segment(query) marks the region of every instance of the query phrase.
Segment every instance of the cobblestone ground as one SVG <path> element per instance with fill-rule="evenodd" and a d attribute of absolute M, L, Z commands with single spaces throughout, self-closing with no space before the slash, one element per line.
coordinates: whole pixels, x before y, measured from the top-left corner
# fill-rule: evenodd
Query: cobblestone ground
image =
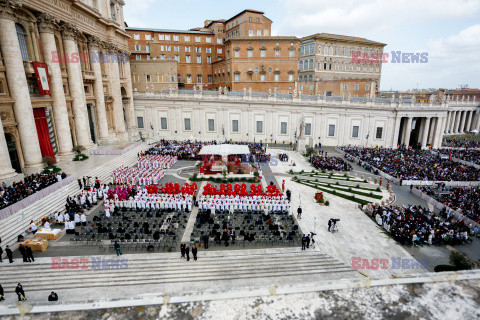
<path fill-rule="evenodd" d="M 275 292 L 271 290 L 271 296 L 264 297 L 209 301 L 113 309 L 109 309 L 33 315 L 28 315 L 22 319 L 59 319 L 83 320 L 96 319 L 109 320 L 132 319 L 240 319 L 377 319 L 480 319 L 480 281 L 476 280 L 465 281 L 400 285 L 368 288 L 317 292 L 310 293 L 275 296 Z M 20 317 L 4 317 L 4 319 L 20 319 Z"/>

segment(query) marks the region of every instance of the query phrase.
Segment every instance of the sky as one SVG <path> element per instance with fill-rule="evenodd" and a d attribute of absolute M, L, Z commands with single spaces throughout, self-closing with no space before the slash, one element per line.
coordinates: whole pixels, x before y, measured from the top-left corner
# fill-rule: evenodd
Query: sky
<path fill-rule="evenodd" d="M 244 0 L 232 2 L 223 0 L 178 0 L 174 1 L 158 0 L 127 0 L 124 8 L 125 22 L 131 27 L 161 28 L 168 29 L 187 29 L 203 26 L 204 20 L 227 19 L 246 9 L 262 10 L 272 22 L 272 35 L 289 35 L 301 37 L 316 33 L 329 33 L 361 37 L 388 44 L 383 50 L 391 55 L 392 51 L 406 53 L 428 53 L 428 61 L 424 63 L 391 63 L 391 57 L 382 67 L 381 90 L 398 90 L 440 88 L 459 88 L 462 84 L 472 88 L 480 88 L 480 0 L 296 0 Z"/>

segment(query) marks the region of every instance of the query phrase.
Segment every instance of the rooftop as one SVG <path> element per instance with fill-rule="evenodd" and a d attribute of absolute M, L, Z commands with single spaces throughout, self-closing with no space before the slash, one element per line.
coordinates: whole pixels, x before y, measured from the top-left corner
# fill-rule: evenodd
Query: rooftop
<path fill-rule="evenodd" d="M 158 32 L 167 33 L 196 34 L 200 34 L 213 35 L 213 32 L 201 31 L 185 30 L 167 29 L 144 28 L 127 27 L 128 28 L 124 28 L 128 31 L 143 31 Z"/>
<path fill-rule="evenodd" d="M 325 33 L 319 33 L 308 36 L 307 36 L 301 39 L 303 41 L 311 39 L 322 39 L 338 41 L 356 42 L 359 43 L 370 44 L 380 46 L 386 46 L 386 44 L 379 42 L 374 41 L 359 37 L 340 35 Z"/>
<path fill-rule="evenodd" d="M 264 12 L 256 10 L 250 9 L 246 9 L 244 10 L 230 18 L 231 19 L 226 20 L 226 22 L 228 22 L 241 15 L 247 12 L 255 13 L 264 15 Z"/>

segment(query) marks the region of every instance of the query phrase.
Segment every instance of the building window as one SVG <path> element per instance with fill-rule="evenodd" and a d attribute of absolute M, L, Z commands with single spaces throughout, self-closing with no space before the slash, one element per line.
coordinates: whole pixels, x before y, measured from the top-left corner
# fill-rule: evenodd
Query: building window
<path fill-rule="evenodd" d="M 147 74 L 146 77 L 146 82 L 150 82 L 151 81 L 151 77 L 150 74 Z"/>
<path fill-rule="evenodd" d="M 348 84 L 344 84 L 344 90 L 348 90 Z"/>
<path fill-rule="evenodd" d="M 186 55 L 185 59 L 186 57 L 186 63 L 191 63 L 191 56 L 190 55 Z"/>
<path fill-rule="evenodd" d="M 257 36 L 261 36 L 262 35 L 262 31 L 261 30 L 257 30 Z"/>
<path fill-rule="evenodd" d="M 137 117 L 137 126 L 139 129 L 143 129 L 144 127 L 144 123 L 143 119 L 144 121 L 143 117 Z"/>
<path fill-rule="evenodd" d="M 335 125 L 331 124 L 330 124 L 328 128 L 328 136 L 330 137 L 334 137 L 335 135 Z"/>
<path fill-rule="evenodd" d="M 254 35 L 254 33 L 252 29 L 249 29 L 249 35 L 250 37 Z"/>
<path fill-rule="evenodd" d="M 171 46 L 165 46 L 165 51 L 170 52 L 171 50 Z"/>
<path fill-rule="evenodd" d="M 383 135 L 383 127 L 377 127 L 376 130 L 376 139 L 382 139 Z"/>
<path fill-rule="evenodd" d="M 149 34 L 145 34 L 145 40 L 151 40 L 151 35 Z"/>
<path fill-rule="evenodd" d="M 208 75 L 207 77 L 208 81 L 208 83 L 212 83 L 212 75 Z"/>
<path fill-rule="evenodd" d="M 140 40 L 140 35 L 138 34 L 134 34 L 134 40 Z"/>
<path fill-rule="evenodd" d="M 217 44 L 222 44 L 222 38 L 217 38 Z"/>
<path fill-rule="evenodd" d="M 180 56 L 179 55 L 175 55 L 174 58 L 177 62 L 180 62 Z"/>
<path fill-rule="evenodd" d="M 304 62 L 302 59 L 299 64 L 299 69 L 302 70 L 304 69 Z"/>
<path fill-rule="evenodd" d="M 115 21 L 116 21 L 116 7 L 114 3 L 110 3 L 111 19 Z"/>
<path fill-rule="evenodd" d="M 208 119 L 208 131 L 212 132 L 215 131 L 214 120 L 215 119 Z"/>
<path fill-rule="evenodd" d="M 288 76 L 288 81 L 293 81 L 294 74 L 293 73 L 289 73 Z"/>
<path fill-rule="evenodd" d="M 290 49 L 289 52 L 289 56 L 290 58 L 294 58 L 295 56 L 295 51 L 292 49 Z"/>
<path fill-rule="evenodd" d="M 202 75 L 197 75 L 197 83 L 202 83 Z"/>
<path fill-rule="evenodd" d="M 365 85 L 365 90 L 370 90 L 370 85 L 368 84 Z"/>
<path fill-rule="evenodd" d="M 195 42 L 201 42 L 201 37 L 195 37 Z"/>
<path fill-rule="evenodd" d="M 173 35 L 173 41 L 179 41 L 179 36 L 177 35 Z"/>
<path fill-rule="evenodd" d="M 171 40 L 171 36 L 169 35 L 165 35 L 165 39 L 166 41 L 170 41 Z"/>
<path fill-rule="evenodd" d="M 167 118 L 163 117 L 161 119 L 161 129 L 163 130 L 167 130 Z"/>
<path fill-rule="evenodd" d="M 184 130 L 187 131 L 191 131 L 191 125 L 190 118 L 185 118 L 184 121 Z"/>
<path fill-rule="evenodd" d="M 278 57 L 276 58 L 280 57 L 280 50 L 279 49 L 275 49 L 275 57 Z"/>
<path fill-rule="evenodd" d="M 261 74 L 260 75 L 260 79 L 261 81 L 265 81 L 265 74 L 263 73 Z"/>
<path fill-rule="evenodd" d="M 287 134 L 287 122 L 281 122 L 280 134 L 285 135 Z"/>
<path fill-rule="evenodd" d="M 211 60 L 211 56 L 207 56 L 207 63 L 211 63 L 212 61 Z"/>
<path fill-rule="evenodd" d="M 263 133 L 263 121 L 256 121 L 256 133 Z"/>
<path fill-rule="evenodd" d="M 275 74 L 274 75 L 274 79 L 275 81 L 279 81 L 279 74 L 277 73 Z"/>
<path fill-rule="evenodd" d="M 256 22 L 259 23 L 260 21 L 259 17 L 258 19 L 257 17 Z"/>
<path fill-rule="evenodd" d="M 232 132 L 239 132 L 239 120 L 232 120 Z"/>
<path fill-rule="evenodd" d="M 190 36 L 184 36 L 184 41 L 186 42 L 190 42 Z"/>
<path fill-rule="evenodd" d="M 247 56 L 248 58 L 252 58 L 253 56 L 253 50 L 252 49 L 248 49 L 247 52 Z"/>
<path fill-rule="evenodd" d="M 260 52 L 260 57 L 264 58 L 265 56 L 266 58 L 266 50 L 265 49 L 261 49 Z"/>
<path fill-rule="evenodd" d="M 222 54 L 222 48 L 217 48 L 217 54 Z"/>
<path fill-rule="evenodd" d="M 195 52 L 197 53 L 201 53 L 201 47 L 195 47 Z"/>
<path fill-rule="evenodd" d="M 22 57 L 23 61 L 30 61 L 30 58 L 27 43 L 27 35 L 23 27 L 18 23 L 15 24 L 17 35 L 17 36 L 19 43 Z"/>
<path fill-rule="evenodd" d="M 179 46 L 174 46 L 174 52 L 179 52 Z"/>
<path fill-rule="evenodd" d="M 211 53 L 212 51 L 212 49 L 210 48 L 206 48 L 206 53 Z"/>
<path fill-rule="evenodd" d="M 311 123 L 305 123 L 305 135 L 307 136 L 311 135 Z"/>
<path fill-rule="evenodd" d="M 359 85 L 357 84 L 355 84 L 355 90 L 359 90 Z"/>
<path fill-rule="evenodd" d="M 165 35 L 161 34 L 158 36 L 159 40 L 165 40 Z"/>
<path fill-rule="evenodd" d="M 191 52 L 191 48 L 189 47 L 185 47 L 185 52 Z"/>
<path fill-rule="evenodd" d="M 188 74 L 186 76 L 187 83 L 191 83 L 191 76 L 192 75 Z"/>
<path fill-rule="evenodd" d="M 236 82 L 240 81 L 240 74 L 238 73 L 237 72 L 234 76 L 234 81 L 238 81 Z"/>
<path fill-rule="evenodd" d="M 239 50 L 235 50 L 234 52 L 234 56 L 235 58 L 239 58 L 240 56 L 240 51 Z"/>
<path fill-rule="evenodd" d="M 135 51 L 141 51 L 141 46 L 139 45 L 135 45 Z"/>
<path fill-rule="evenodd" d="M 358 138 L 359 136 L 359 126 L 353 126 L 352 133 L 352 137 L 354 138 Z"/>
<path fill-rule="evenodd" d="M 201 63 L 202 61 L 201 56 L 196 56 L 196 61 L 197 63 Z"/>
<path fill-rule="evenodd" d="M 212 42 L 212 38 L 208 37 L 206 37 L 206 41 L 207 43 L 211 43 Z"/>

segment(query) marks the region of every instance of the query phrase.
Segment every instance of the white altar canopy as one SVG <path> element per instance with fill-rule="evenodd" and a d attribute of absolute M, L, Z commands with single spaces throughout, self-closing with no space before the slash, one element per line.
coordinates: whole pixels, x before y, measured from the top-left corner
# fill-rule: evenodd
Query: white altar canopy
<path fill-rule="evenodd" d="M 222 145 L 209 145 L 203 146 L 200 152 L 199 151 L 199 155 L 215 155 L 226 156 L 231 155 L 250 154 L 249 147 L 246 145 L 220 144 Z"/>

